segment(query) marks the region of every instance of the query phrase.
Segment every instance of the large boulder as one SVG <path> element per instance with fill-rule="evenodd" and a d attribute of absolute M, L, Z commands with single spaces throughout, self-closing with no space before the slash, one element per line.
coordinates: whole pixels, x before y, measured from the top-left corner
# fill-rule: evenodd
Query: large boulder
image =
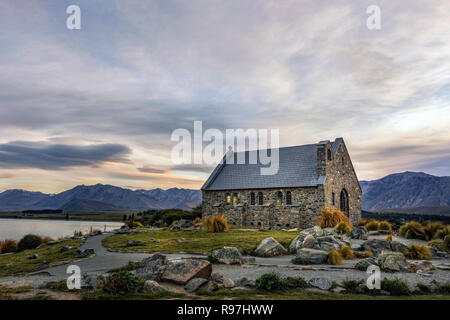
<path fill-rule="evenodd" d="M 368 232 L 365 226 L 360 226 L 358 227 L 354 227 L 351 232 L 350 237 L 353 239 L 367 240 L 368 236 Z"/>
<path fill-rule="evenodd" d="M 405 244 L 401 242 L 397 241 L 393 241 L 389 243 L 392 251 L 397 252 L 403 252 L 407 250 L 408 250 L 408 246 Z"/>
<path fill-rule="evenodd" d="M 375 258 L 374 257 L 370 257 L 370 258 L 363 259 L 357 262 L 354 266 L 355 269 L 362 271 L 366 271 L 369 266 L 372 265 L 378 266 L 378 260 Z"/>
<path fill-rule="evenodd" d="M 245 261 L 244 260 L 241 254 L 237 248 L 233 247 L 225 247 L 222 249 L 214 250 L 211 255 L 212 260 L 215 262 L 225 264 L 241 264 Z"/>
<path fill-rule="evenodd" d="M 332 286 L 332 284 L 328 279 L 324 278 L 311 278 L 308 282 L 308 284 L 312 286 L 322 290 L 329 290 Z"/>
<path fill-rule="evenodd" d="M 233 280 L 229 278 L 225 278 L 223 282 L 223 284 L 224 288 L 229 289 L 234 288 L 235 286 L 235 284 Z"/>
<path fill-rule="evenodd" d="M 328 252 L 332 250 L 339 250 L 344 244 L 343 242 L 339 240 L 332 236 L 323 236 L 325 237 L 320 237 L 316 239 L 318 242 L 318 247 L 317 249 Z"/>
<path fill-rule="evenodd" d="M 210 279 L 212 270 L 212 266 L 210 262 L 204 260 L 196 259 L 178 259 L 174 260 L 170 260 L 167 264 L 164 272 L 162 276 L 162 280 L 175 283 L 184 285 L 190 280 L 194 278 L 204 278 L 208 280 Z"/>
<path fill-rule="evenodd" d="M 312 249 L 299 249 L 297 252 L 296 256 L 292 261 L 292 263 L 297 264 L 321 264 L 326 263 L 328 256 L 328 252 L 320 250 Z"/>
<path fill-rule="evenodd" d="M 265 257 L 271 257 L 284 255 L 288 253 L 288 251 L 277 241 L 273 238 L 272 237 L 262 240 L 255 250 L 254 253 L 256 256 Z"/>
<path fill-rule="evenodd" d="M 410 267 L 405 257 L 402 253 L 398 252 L 387 252 L 379 254 L 378 259 L 378 264 L 381 270 L 391 272 L 409 271 Z"/>
<path fill-rule="evenodd" d="M 153 256 L 145 259 L 141 261 L 139 267 L 136 271 L 136 276 L 140 279 L 160 281 L 163 274 L 166 268 L 168 260 L 166 256 L 159 254 L 154 254 Z"/>
<path fill-rule="evenodd" d="M 304 239 L 310 234 L 306 233 L 300 233 L 297 237 L 292 240 L 289 246 L 289 252 L 293 254 L 295 254 L 300 247 L 301 249 Z"/>
<path fill-rule="evenodd" d="M 313 226 L 315 227 L 308 228 L 301 231 L 301 233 L 304 233 L 309 234 L 315 237 L 321 237 L 325 235 L 323 230 L 322 228 L 318 226 Z"/>
<path fill-rule="evenodd" d="M 304 240 L 300 248 L 311 249 L 320 249 L 320 245 L 318 240 L 311 235 L 307 235 Z"/>
<path fill-rule="evenodd" d="M 211 274 L 211 280 L 218 283 L 222 283 L 224 279 L 224 278 L 223 274 L 222 274 L 218 272 L 215 272 Z"/>
<path fill-rule="evenodd" d="M 385 240 L 379 239 L 372 239 L 365 241 L 362 245 L 363 249 L 367 251 L 371 251 L 374 255 L 378 255 L 384 251 L 390 251 L 391 249 L 389 242 Z"/>
<path fill-rule="evenodd" d="M 144 292 L 156 292 L 165 290 L 159 283 L 153 280 L 146 280 L 144 283 L 143 288 L 142 288 Z"/>
<path fill-rule="evenodd" d="M 192 293 L 196 291 L 203 285 L 208 282 L 208 280 L 204 278 L 193 278 L 186 283 L 184 287 L 187 292 Z"/>

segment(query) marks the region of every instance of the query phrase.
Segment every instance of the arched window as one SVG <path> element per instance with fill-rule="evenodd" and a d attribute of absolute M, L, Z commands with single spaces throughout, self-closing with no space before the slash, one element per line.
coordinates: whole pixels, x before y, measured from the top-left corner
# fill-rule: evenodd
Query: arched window
<path fill-rule="evenodd" d="M 255 193 L 253 192 L 251 192 L 250 197 L 250 203 L 251 205 L 255 205 Z"/>
<path fill-rule="evenodd" d="M 226 202 L 227 204 L 231 204 L 231 196 L 228 192 L 226 195 Z"/>
<path fill-rule="evenodd" d="M 345 160 L 343 156 L 341 160 L 342 161 L 342 165 L 346 164 L 345 163 Z"/>
<path fill-rule="evenodd" d="M 291 192 L 289 191 L 287 191 L 286 196 L 286 203 L 287 205 L 291 205 L 292 203 L 292 199 Z"/>
<path fill-rule="evenodd" d="M 334 207 L 335 203 L 335 194 L 336 193 L 332 192 L 332 204 Z"/>
<path fill-rule="evenodd" d="M 235 206 L 238 202 L 238 197 L 237 193 L 234 193 L 233 196 L 233 203 Z"/>
<path fill-rule="evenodd" d="M 281 191 L 280 190 L 277 194 L 277 205 L 280 205 L 278 206 L 282 205 L 283 202 L 282 197 L 283 199 L 283 195 Z"/>
<path fill-rule="evenodd" d="M 332 159 L 332 154 L 330 149 L 327 150 L 327 155 L 328 161 L 331 161 Z"/>
<path fill-rule="evenodd" d="M 260 192 L 258 194 L 258 205 L 263 205 L 263 194 L 264 193 Z"/>
<path fill-rule="evenodd" d="M 348 194 L 346 190 L 347 189 L 342 189 L 341 193 L 340 194 L 340 210 L 346 214 L 349 215 L 349 199 Z"/>

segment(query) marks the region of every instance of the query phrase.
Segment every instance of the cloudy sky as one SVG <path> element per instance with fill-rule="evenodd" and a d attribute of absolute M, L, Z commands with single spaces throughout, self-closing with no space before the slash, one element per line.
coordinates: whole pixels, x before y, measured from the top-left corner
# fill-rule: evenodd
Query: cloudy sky
<path fill-rule="evenodd" d="M 371 1 L 207 0 L 78 0 L 64 1 L 0 0 L 0 191 L 11 188 L 57 192 L 82 184 L 107 183 L 129 188 L 180 187 L 199 188 L 212 168 L 206 166 L 177 166 L 171 163 L 171 132 L 178 128 L 193 129 L 193 120 L 202 120 L 204 128 L 257 128 L 280 129 L 280 146 L 315 143 L 321 140 L 344 137 L 360 179 L 376 179 L 390 173 L 405 171 L 423 171 L 437 175 L 450 175 L 450 2 L 446 0 Z M 75 3 L 81 7 L 81 30 L 67 30 L 66 7 Z M 374 4 L 381 8 L 381 30 L 368 30 L 366 7 Z"/>

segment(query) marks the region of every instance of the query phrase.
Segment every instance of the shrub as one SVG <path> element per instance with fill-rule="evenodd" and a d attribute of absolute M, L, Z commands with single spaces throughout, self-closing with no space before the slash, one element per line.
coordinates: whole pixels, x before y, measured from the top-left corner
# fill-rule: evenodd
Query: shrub
<path fill-rule="evenodd" d="M 355 259 L 354 258 L 353 250 L 348 246 L 342 246 L 339 251 L 339 252 L 342 257 L 343 258 L 347 260 L 351 259 Z"/>
<path fill-rule="evenodd" d="M 271 274 L 264 274 L 256 280 L 256 288 L 261 290 L 270 291 L 281 290 L 283 287 L 283 281 L 278 275 L 274 273 L 269 273 Z"/>
<path fill-rule="evenodd" d="M 390 295 L 395 296 L 407 296 L 411 294 L 411 292 L 407 284 L 404 280 L 400 279 L 394 279 L 390 280 L 388 279 L 385 279 L 381 280 L 381 289 L 386 291 L 390 293 Z"/>
<path fill-rule="evenodd" d="M 423 225 L 416 221 L 411 221 L 400 227 L 400 235 L 409 239 L 417 239 L 426 240 L 426 236 Z"/>
<path fill-rule="evenodd" d="M 328 254 L 328 258 L 327 263 L 333 265 L 339 265 L 343 263 L 343 259 L 341 255 L 338 251 L 334 250 L 331 250 Z"/>
<path fill-rule="evenodd" d="M 428 247 L 419 245 L 412 244 L 408 246 L 408 250 L 405 251 L 404 254 L 408 259 L 413 259 L 428 260 L 432 259 L 432 255 Z"/>
<path fill-rule="evenodd" d="M 429 240 L 435 239 L 435 237 L 437 234 L 438 230 L 442 229 L 446 229 L 446 227 L 440 222 L 428 222 L 424 227 L 424 232 L 428 241 Z"/>
<path fill-rule="evenodd" d="M 43 237 L 41 241 L 42 243 L 46 243 L 54 241 L 54 239 L 50 237 L 46 236 L 44 237 Z"/>
<path fill-rule="evenodd" d="M 393 241 L 393 237 L 392 234 L 389 234 L 385 239 L 386 241 L 391 242 Z"/>
<path fill-rule="evenodd" d="M 417 287 L 419 292 L 423 294 L 428 294 L 432 292 L 431 288 L 428 286 L 422 283 L 417 283 Z"/>
<path fill-rule="evenodd" d="M 38 247 L 42 242 L 42 240 L 40 236 L 31 234 L 27 234 L 29 235 L 26 235 L 20 240 L 18 244 L 17 249 L 18 252 L 29 249 L 34 249 Z"/>
<path fill-rule="evenodd" d="M 200 217 L 196 217 L 193 222 L 195 224 L 202 222 L 202 219 Z"/>
<path fill-rule="evenodd" d="M 143 227 L 142 223 L 141 223 L 137 221 L 129 221 L 125 223 L 127 224 L 126 225 L 130 228 L 139 228 Z"/>
<path fill-rule="evenodd" d="M 302 278 L 300 277 L 289 277 L 284 280 L 283 281 L 283 287 L 287 289 L 300 289 L 309 287 L 308 283 Z"/>
<path fill-rule="evenodd" d="M 2 254 L 16 252 L 17 250 L 17 242 L 13 240 L 4 240 L 6 241 L 0 242 L 0 253 Z"/>
<path fill-rule="evenodd" d="M 365 225 L 365 226 L 368 231 L 375 231 L 379 229 L 379 222 L 374 220 L 373 220 L 369 222 Z"/>
<path fill-rule="evenodd" d="M 450 235 L 446 235 L 448 236 L 445 236 L 444 241 L 445 246 L 446 246 L 448 252 L 450 249 Z"/>
<path fill-rule="evenodd" d="M 364 281 L 362 280 L 357 281 L 355 280 L 344 280 L 342 283 L 342 287 L 346 289 L 346 291 L 350 292 L 351 293 L 355 293 L 357 289 L 360 285 L 364 283 Z"/>
<path fill-rule="evenodd" d="M 391 225 L 388 221 L 381 221 L 379 224 L 378 230 L 383 230 L 390 231 L 392 230 L 392 226 Z"/>
<path fill-rule="evenodd" d="M 99 287 L 100 290 L 106 293 L 112 294 L 125 295 L 129 293 L 136 292 L 139 286 L 140 282 L 138 278 L 130 272 L 123 270 L 114 273 L 109 276 L 105 277 L 99 277 L 100 282 Z"/>
<path fill-rule="evenodd" d="M 348 218 L 342 211 L 334 209 L 328 208 L 323 208 L 321 216 L 316 222 L 317 225 L 323 228 L 327 228 L 328 227 L 332 228 L 336 227 L 339 223 L 343 222 L 347 224 L 348 226 L 352 226 Z"/>
<path fill-rule="evenodd" d="M 350 234 L 351 230 L 351 229 L 348 224 L 344 222 L 340 222 L 336 227 L 336 231 L 340 234 Z"/>
<path fill-rule="evenodd" d="M 428 242 L 428 245 L 432 247 L 438 249 L 436 250 L 445 251 L 443 252 L 449 251 L 449 249 L 446 245 L 444 240 L 442 239 L 436 239 Z"/>
<path fill-rule="evenodd" d="M 354 254 L 356 258 L 362 258 L 360 259 L 372 257 L 373 255 L 374 254 L 370 251 L 358 252 L 360 251 L 353 251 L 353 255 Z"/>
<path fill-rule="evenodd" d="M 223 215 L 213 215 L 208 217 L 203 220 L 203 226 L 206 231 L 211 232 L 223 232 L 229 229 L 229 224 L 225 216 Z"/>
<path fill-rule="evenodd" d="M 443 239 L 448 235 L 450 234 L 450 226 L 447 225 L 446 227 L 442 228 L 437 230 L 434 236 L 435 239 Z"/>

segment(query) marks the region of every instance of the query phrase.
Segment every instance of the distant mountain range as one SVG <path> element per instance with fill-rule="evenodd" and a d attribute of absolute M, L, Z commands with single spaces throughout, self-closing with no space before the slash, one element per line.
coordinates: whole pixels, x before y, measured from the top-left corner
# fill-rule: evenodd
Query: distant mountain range
<path fill-rule="evenodd" d="M 421 172 L 408 172 L 392 174 L 377 180 L 367 181 L 359 181 L 363 192 L 362 203 L 363 210 L 370 211 L 395 211 L 384 209 L 405 208 L 432 207 L 439 207 L 450 206 L 450 177 L 440 177 L 431 175 Z M 406 209 L 402 211 L 414 212 L 415 210 Z"/>
<path fill-rule="evenodd" d="M 21 190 L 8 190 L 0 194 L 0 210 L 5 211 L 17 210 L 62 209 L 68 211 L 112 211 L 179 208 L 184 209 L 191 209 L 201 204 L 201 190 L 171 188 L 167 190 L 158 189 L 146 190 L 133 190 L 107 185 L 98 184 L 90 186 L 81 185 L 58 194 L 46 194 L 39 192 L 32 192 Z M 363 191 L 362 204 L 363 211 L 371 211 L 425 212 L 448 211 L 450 204 L 450 177 L 439 177 L 419 172 L 403 172 L 389 175 L 381 179 L 369 181 L 359 181 Z"/>
<path fill-rule="evenodd" d="M 44 209 L 62 209 L 68 211 L 115 211 L 130 210 L 163 209 L 177 208 L 184 209 L 191 209 L 201 204 L 201 191 L 197 190 L 173 188 L 166 190 L 159 189 L 147 190 L 133 190 L 107 185 L 98 184 L 91 186 L 81 185 L 69 190 L 56 194 L 47 194 L 14 189 L 0 193 L 0 210 L 4 211 L 11 210 L 20 210 L 31 209 L 35 210 Z"/>

